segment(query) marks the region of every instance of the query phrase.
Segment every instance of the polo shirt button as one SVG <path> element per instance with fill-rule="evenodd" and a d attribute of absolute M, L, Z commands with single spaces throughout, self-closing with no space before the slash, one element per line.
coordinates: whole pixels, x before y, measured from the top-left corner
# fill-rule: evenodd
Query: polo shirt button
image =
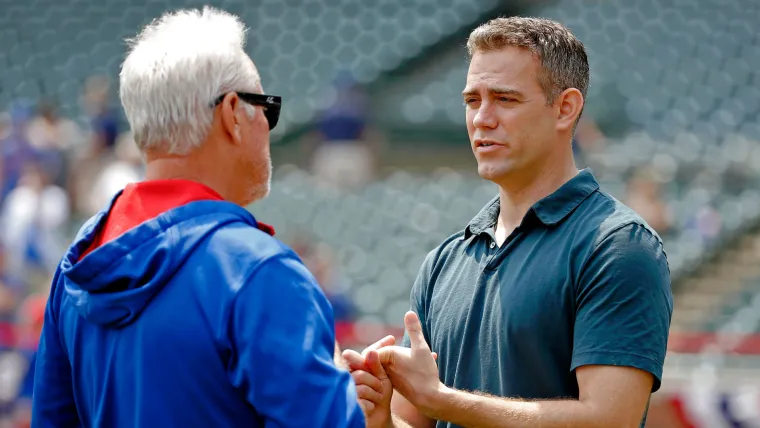
<path fill-rule="evenodd" d="M 491 242 L 490 247 L 491 249 L 495 248 L 496 244 L 495 242 Z"/>

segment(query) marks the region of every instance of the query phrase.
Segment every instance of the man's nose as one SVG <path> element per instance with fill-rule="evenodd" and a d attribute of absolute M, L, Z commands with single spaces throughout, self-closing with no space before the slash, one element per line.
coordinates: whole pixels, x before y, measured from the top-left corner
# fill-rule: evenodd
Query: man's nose
<path fill-rule="evenodd" d="M 473 119 L 473 125 L 477 128 L 495 128 L 497 125 L 496 117 L 493 111 L 492 106 L 487 102 L 483 102 L 480 106 Z"/>

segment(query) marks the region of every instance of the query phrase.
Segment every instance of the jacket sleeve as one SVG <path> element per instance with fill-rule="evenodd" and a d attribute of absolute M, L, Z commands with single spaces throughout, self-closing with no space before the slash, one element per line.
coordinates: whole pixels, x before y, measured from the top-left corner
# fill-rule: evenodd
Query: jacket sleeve
<path fill-rule="evenodd" d="M 311 274 L 295 256 L 282 254 L 263 262 L 247 279 L 239 290 L 231 307 L 228 320 L 228 332 L 232 350 L 230 373 L 232 383 L 244 393 L 248 401 L 264 419 L 266 428 L 327 427 L 365 427 L 364 416 L 358 404 L 354 381 L 349 373 L 336 367 L 333 360 L 335 341 L 333 314 L 329 303 Z"/>
<path fill-rule="evenodd" d="M 62 428 L 82 426 L 78 415 L 73 392 L 71 367 L 68 356 L 62 345 L 58 328 L 58 310 L 61 301 L 60 284 L 56 284 L 60 275 L 55 275 L 49 299 L 45 311 L 43 328 L 36 358 L 33 389 L 31 427 L 36 428 L 45 428 L 49 427 Z"/>

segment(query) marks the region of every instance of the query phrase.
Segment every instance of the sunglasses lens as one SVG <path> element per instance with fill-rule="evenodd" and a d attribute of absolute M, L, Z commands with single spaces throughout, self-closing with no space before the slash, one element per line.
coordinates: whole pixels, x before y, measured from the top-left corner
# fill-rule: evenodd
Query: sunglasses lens
<path fill-rule="evenodd" d="M 265 110 L 265 117 L 266 117 L 269 124 L 269 130 L 273 130 L 277 124 L 279 117 L 279 109 L 274 108 L 270 107 Z"/>

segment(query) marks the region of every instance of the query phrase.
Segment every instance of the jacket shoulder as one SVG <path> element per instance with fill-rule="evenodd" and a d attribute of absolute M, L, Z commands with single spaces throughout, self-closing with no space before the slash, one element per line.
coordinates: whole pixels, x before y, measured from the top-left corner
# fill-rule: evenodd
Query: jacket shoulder
<path fill-rule="evenodd" d="M 258 229 L 247 224 L 237 223 L 224 226 L 218 229 L 208 238 L 206 250 L 214 254 L 222 254 L 226 257 L 239 257 L 249 261 L 260 260 L 264 260 L 276 255 L 286 256 L 290 256 L 294 255 L 293 250 L 276 238 Z"/>

